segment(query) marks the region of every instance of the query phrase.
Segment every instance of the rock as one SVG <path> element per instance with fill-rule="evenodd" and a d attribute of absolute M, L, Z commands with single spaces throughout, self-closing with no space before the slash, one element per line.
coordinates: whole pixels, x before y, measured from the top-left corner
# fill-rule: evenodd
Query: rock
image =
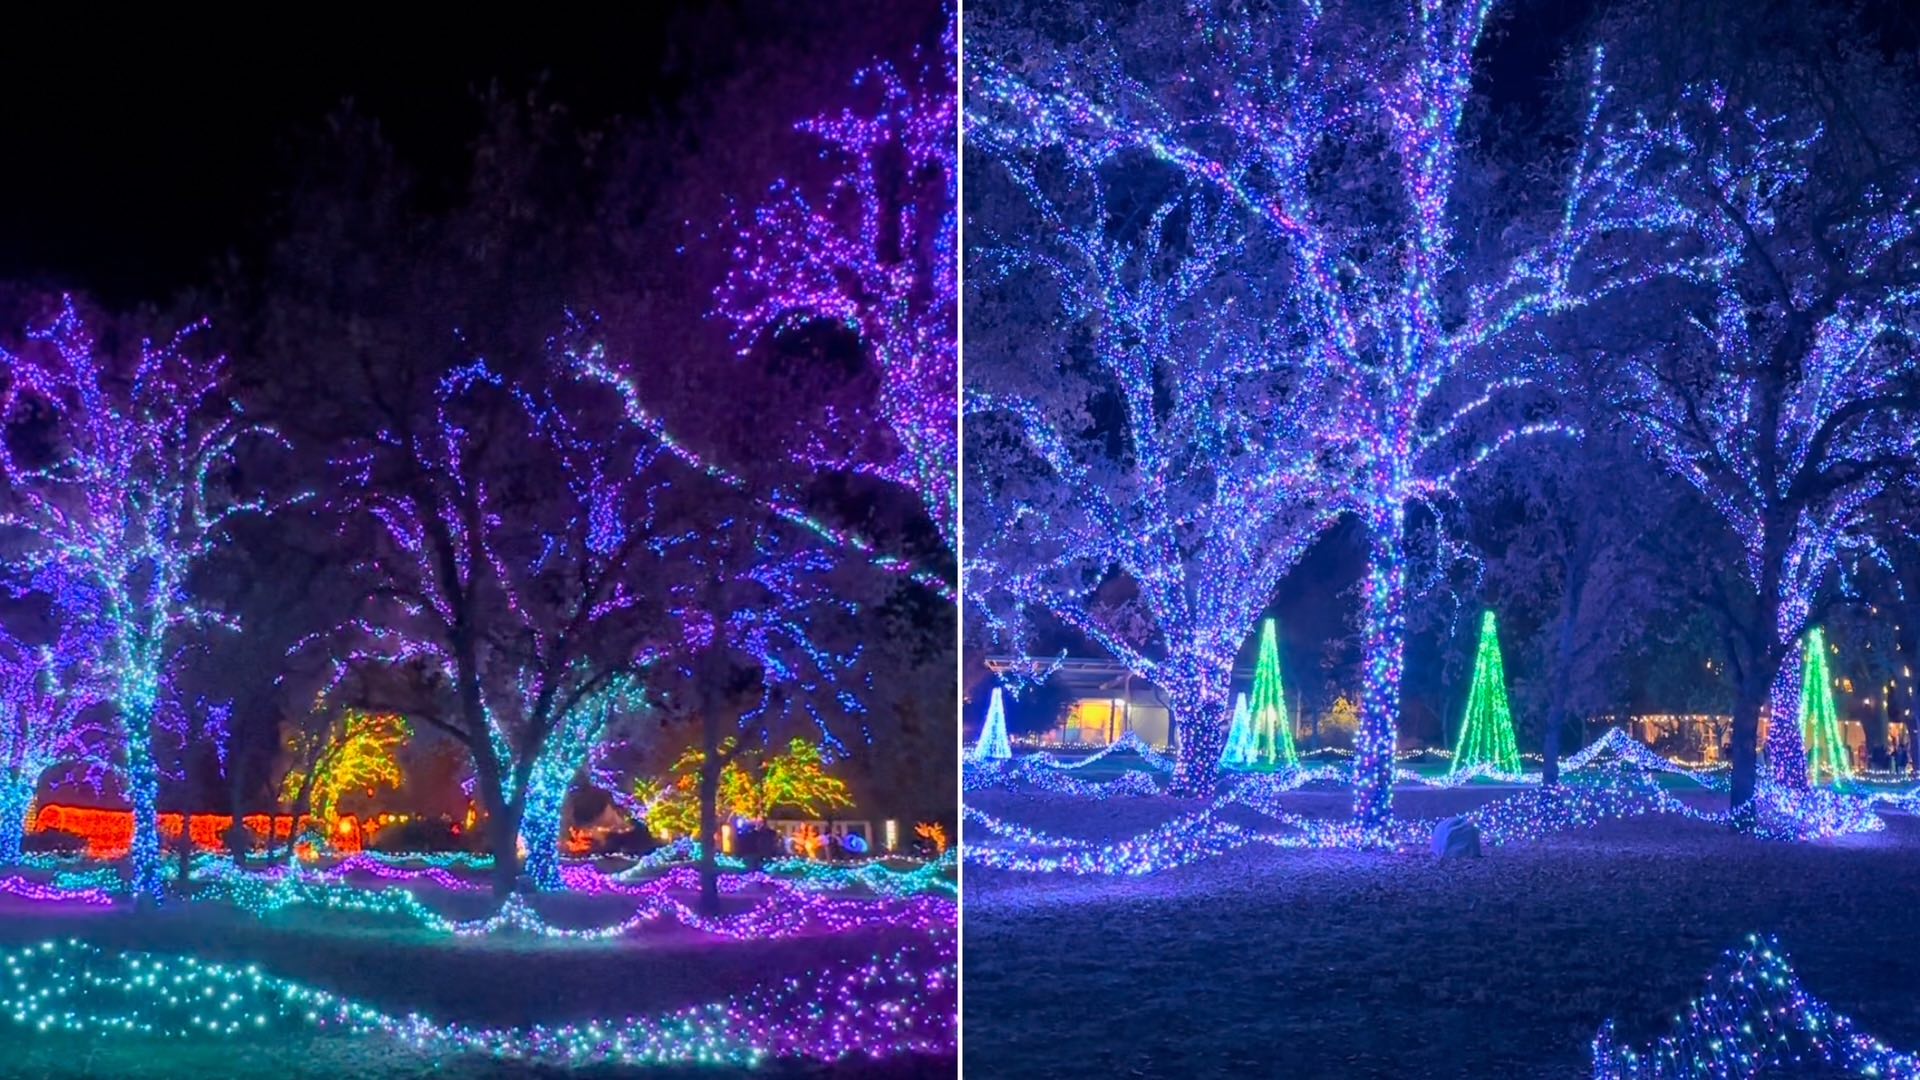
<path fill-rule="evenodd" d="M 1455 816 L 1441 821 L 1435 829 L 1431 845 L 1434 856 L 1441 859 L 1470 857 L 1477 858 L 1482 856 L 1478 829 L 1465 816 Z"/>

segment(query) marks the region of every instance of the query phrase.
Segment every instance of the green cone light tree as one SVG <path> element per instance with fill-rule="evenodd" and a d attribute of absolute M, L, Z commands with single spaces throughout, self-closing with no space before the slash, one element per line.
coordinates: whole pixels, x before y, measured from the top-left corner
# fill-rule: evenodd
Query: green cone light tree
<path fill-rule="evenodd" d="M 1832 681 L 1828 661 L 1829 648 L 1822 628 L 1816 626 L 1809 631 L 1804 644 L 1804 656 L 1799 715 L 1799 722 L 1806 751 L 1808 778 L 1813 783 L 1831 782 L 1852 777 L 1851 761 L 1840 727 L 1832 694 Z"/>
<path fill-rule="evenodd" d="M 1466 714 L 1449 773 L 1484 765 L 1504 773 L 1518 773 L 1521 767 L 1505 685 L 1504 670 L 1494 614 L 1490 610 L 1483 613 L 1474 677 L 1470 688 Z"/>
<path fill-rule="evenodd" d="M 1250 707 L 1252 722 L 1251 764 L 1266 767 L 1292 767 L 1298 760 L 1286 707 L 1278 652 L 1275 620 L 1270 618 L 1263 621 Z"/>

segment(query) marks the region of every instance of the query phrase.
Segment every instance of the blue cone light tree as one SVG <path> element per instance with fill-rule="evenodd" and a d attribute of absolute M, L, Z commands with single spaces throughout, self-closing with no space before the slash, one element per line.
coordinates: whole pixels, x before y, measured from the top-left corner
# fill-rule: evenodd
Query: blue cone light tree
<path fill-rule="evenodd" d="M 975 761 L 993 761 L 1010 759 L 1012 754 L 1006 727 L 1003 688 L 995 687 L 992 692 L 987 719 L 971 756 Z"/>

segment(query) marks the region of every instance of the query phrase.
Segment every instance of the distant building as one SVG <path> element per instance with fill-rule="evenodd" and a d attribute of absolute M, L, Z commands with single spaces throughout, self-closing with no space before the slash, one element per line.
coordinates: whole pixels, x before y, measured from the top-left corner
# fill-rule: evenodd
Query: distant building
<path fill-rule="evenodd" d="M 1112 659 L 1071 659 L 1015 657 L 989 657 L 985 663 L 997 676 L 1010 671 L 1051 672 L 1047 681 L 1067 698 L 1065 706 L 1036 736 L 1041 744 L 1071 746 L 1104 746 L 1131 732 L 1154 748 L 1164 750 L 1175 745 L 1170 706 L 1157 686 Z M 1243 692 L 1252 682 L 1253 672 L 1251 667 L 1232 672 L 1233 693 Z M 1034 718 L 1027 715 L 1014 724 L 1032 732 Z M 1021 703 L 1008 699 L 1009 715 L 1017 714 Z M 1298 703 L 1288 702 L 1297 711 Z"/>
<path fill-rule="evenodd" d="M 859 837 L 859 852 L 877 854 L 893 849 L 885 846 L 885 836 L 876 836 L 871 822 L 867 820 L 837 820 L 772 817 L 764 825 L 779 835 L 784 846 L 791 850 L 797 841 L 802 844 L 815 838 L 838 836 L 843 842 L 849 837 Z M 893 831 L 898 834 L 897 824 Z"/>
<path fill-rule="evenodd" d="M 1130 672 L 1125 666 L 1113 660 L 1006 657 L 989 657 L 985 663 L 997 675 L 1019 670 L 1050 672 L 1047 682 L 1067 698 L 1066 706 L 1037 735 L 1041 743 L 1073 746 L 1110 744 L 1130 730 L 1155 748 L 1167 748 L 1172 742 L 1170 707 L 1156 686 Z M 1034 717 L 1017 717 L 1015 724 L 1032 731 Z M 1008 698 L 1009 713 L 1017 716 L 1021 703 Z"/>
<path fill-rule="evenodd" d="M 1630 736 L 1668 758 L 1686 763 L 1719 764 L 1728 760 L 1731 746 L 1732 716 L 1725 714 L 1650 714 L 1609 715 L 1590 718 L 1586 724 L 1587 741 L 1600 737 L 1610 727 L 1621 727 Z M 1870 768 L 1866 730 L 1860 721 L 1842 719 L 1840 725 L 1854 769 L 1863 770 Z M 1905 724 L 1890 722 L 1888 726 L 1889 748 L 1904 747 L 1907 736 Z M 1763 714 L 1759 721 L 1758 744 L 1764 746 L 1769 719 Z"/>

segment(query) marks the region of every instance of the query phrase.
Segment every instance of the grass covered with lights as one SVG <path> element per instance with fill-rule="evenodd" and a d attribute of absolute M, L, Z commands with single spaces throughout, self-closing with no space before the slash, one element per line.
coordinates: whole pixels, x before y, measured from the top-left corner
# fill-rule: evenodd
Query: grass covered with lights
<path fill-rule="evenodd" d="M 471 1075 L 555 1075 L 556 1068 L 584 1068 L 589 1075 L 627 1075 L 647 1065 L 729 1072 L 773 1066 L 806 1074 L 887 1077 L 952 1066 L 953 942 L 952 866 L 868 868 L 860 873 L 907 895 L 887 895 L 837 871 L 724 875 L 721 918 L 686 921 L 695 896 L 687 870 L 642 867 L 637 875 L 573 865 L 580 889 L 533 897 L 513 924 L 473 931 L 493 910 L 483 867 L 376 866 L 337 878 L 308 870 L 294 889 L 262 890 L 279 872 L 252 872 L 236 886 L 230 869 L 209 858 L 196 868 L 192 899 L 177 895 L 158 911 L 8 893 L 0 903 L 0 1073 L 75 1076 L 250 1076 Z M 637 910 L 658 915 L 603 939 L 561 936 L 630 921 Z M 41 869 L 31 875 L 40 882 L 101 880 L 99 872 Z M 167 988 L 218 988 L 206 1001 Z M 783 907 L 805 913 L 795 921 L 776 916 Z"/>
<path fill-rule="evenodd" d="M 1743 838 L 1714 823 L 1664 815 L 1609 822 L 1489 849 L 1485 859 L 1437 862 L 1424 852 L 1300 851 L 1256 847 L 1139 877 L 1025 873 L 969 864 L 967 871 L 967 1067 L 986 1075 L 1027 1074 L 1072 1078 L 1141 1074 L 1590 1076 L 1592 1039 L 1609 1018 L 1618 1043 L 1643 1044 L 1666 1033 L 1722 956 L 1752 932 L 1777 934 L 1808 990 L 1895 1048 L 1920 1049 L 1919 952 L 1885 948 L 1887 928 L 1906 925 L 1920 887 L 1920 820 L 1886 811 L 1886 830 L 1808 844 Z M 969 792 L 969 805 L 1037 829 L 1099 841 L 1135 836 L 1201 805 L 1166 799 L 1087 799 L 1029 791 Z M 1512 794 L 1491 786 L 1447 790 L 1403 784 L 1394 797 L 1397 814 L 1430 819 L 1491 804 Z M 1337 820 L 1349 812 L 1350 791 L 1289 791 L 1279 803 L 1304 818 Z M 1725 795 L 1701 791 L 1679 797 L 1706 810 L 1724 805 Z"/>

